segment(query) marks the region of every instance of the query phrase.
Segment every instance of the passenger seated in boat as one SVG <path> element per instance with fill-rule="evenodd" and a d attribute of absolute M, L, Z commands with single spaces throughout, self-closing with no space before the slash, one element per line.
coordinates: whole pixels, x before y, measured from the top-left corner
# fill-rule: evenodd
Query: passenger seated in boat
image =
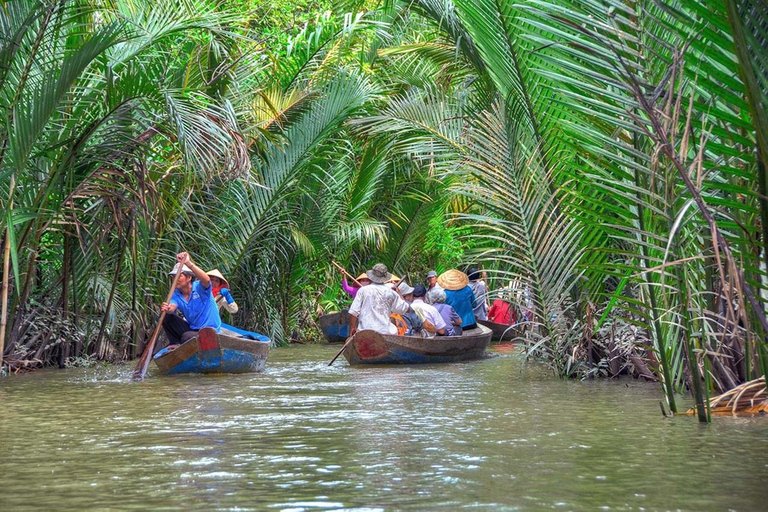
<path fill-rule="evenodd" d="M 342 282 L 342 290 L 354 299 L 359 289 L 359 287 L 351 285 L 348 283 L 345 272 L 341 274 L 343 275 Z M 371 283 L 370 279 L 368 277 L 364 272 L 354 279 L 362 286 L 360 287 L 365 286 Z"/>
<path fill-rule="evenodd" d="M 438 277 L 438 282 L 445 291 L 446 297 L 445 303 L 453 307 L 462 320 L 462 326 L 463 330 L 469 330 L 477 327 L 476 320 L 473 310 L 477 307 L 477 301 L 474 293 L 468 285 L 469 281 L 467 275 L 457 269 L 452 269 L 445 272 Z"/>
<path fill-rule="evenodd" d="M 216 303 L 213 297 L 211 281 L 208 275 L 193 263 L 187 252 L 177 253 L 177 263 L 168 276 L 175 276 L 176 272 L 181 272 L 177 284 L 170 301 L 162 303 L 161 310 L 166 313 L 163 323 L 163 327 L 169 342 L 169 347 L 183 343 L 196 336 L 199 330 L 205 327 L 213 327 L 217 332 L 221 332 L 221 321 Z M 175 314 L 177 311 L 182 312 L 184 319 Z"/>
<path fill-rule="evenodd" d="M 424 301 L 427 291 L 423 285 L 419 284 L 413 288 L 412 295 L 413 299 L 410 306 L 423 322 L 423 330 L 427 333 L 427 337 L 433 337 L 437 335 L 445 336 L 447 332 L 447 326 L 445 321 L 435 307 L 429 304 Z"/>
<path fill-rule="evenodd" d="M 424 326 L 423 320 L 415 312 L 412 307 L 409 307 L 409 311 L 401 315 L 407 327 L 405 335 L 412 336 L 427 336 L 427 332 L 423 330 Z M 413 295 L 414 289 L 408 285 L 406 281 L 401 281 L 397 286 L 396 290 L 407 303 L 411 306 L 414 299 Z"/>
<path fill-rule="evenodd" d="M 506 325 L 511 325 L 515 323 L 515 319 L 514 312 L 509 302 L 502 299 L 495 299 L 488 313 L 488 321 Z"/>
<path fill-rule="evenodd" d="M 350 319 L 350 326 L 349 335 L 353 336 L 358 330 L 370 329 L 383 334 L 397 334 L 397 329 L 390 321 L 390 314 L 394 313 L 403 314 L 408 312 L 410 307 L 400 295 L 384 284 L 391 279 L 392 275 L 384 264 L 375 264 L 372 269 L 366 272 L 367 277 L 371 280 L 371 284 L 359 289 L 349 309 Z"/>
<path fill-rule="evenodd" d="M 215 300 L 216 304 L 219 309 L 223 308 L 233 314 L 239 312 L 239 307 L 232 297 L 229 284 L 227 281 L 218 269 L 214 269 L 205 273 L 210 277 L 212 288 L 212 293 Z"/>
<path fill-rule="evenodd" d="M 442 288 L 436 292 L 427 292 L 432 293 L 434 302 L 433 305 L 443 319 L 446 325 L 446 336 L 457 336 L 462 334 L 462 320 L 453 307 L 445 303 L 446 299 L 446 294 Z"/>

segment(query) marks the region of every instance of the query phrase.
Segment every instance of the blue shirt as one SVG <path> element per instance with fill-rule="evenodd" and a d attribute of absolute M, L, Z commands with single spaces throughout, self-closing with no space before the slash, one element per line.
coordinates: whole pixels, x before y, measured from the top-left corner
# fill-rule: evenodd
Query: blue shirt
<path fill-rule="evenodd" d="M 446 298 L 445 303 L 453 307 L 462 320 L 462 329 L 476 324 L 476 319 L 473 311 L 476 306 L 476 299 L 474 294 L 469 286 L 466 286 L 459 290 L 445 290 Z"/>
<path fill-rule="evenodd" d="M 218 309 L 212 295 L 212 287 L 209 282 L 209 288 L 204 288 L 199 280 L 194 280 L 191 286 L 191 291 L 188 303 L 183 295 L 178 289 L 174 291 L 170 303 L 175 304 L 186 320 L 189 324 L 191 330 L 199 330 L 204 327 L 211 327 L 215 328 L 217 332 L 221 332 L 221 321 Z"/>

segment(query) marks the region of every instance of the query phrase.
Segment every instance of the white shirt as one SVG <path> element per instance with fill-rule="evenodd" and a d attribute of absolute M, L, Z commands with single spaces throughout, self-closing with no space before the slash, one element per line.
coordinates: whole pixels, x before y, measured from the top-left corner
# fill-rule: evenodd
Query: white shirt
<path fill-rule="evenodd" d="M 421 319 L 423 321 L 428 320 L 434 325 L 437 330 L 444 328 L 447 328 L 445 321 L 435 307 L 426 303 L 420 298 L 415 298 L 411 305 L 411 307 L 414 311 Z M 431 332 L 429 336 L 433 336 Z"/>
<path fill-rule="evenodd" d="M 389 334 L 396 331 L 395 327 L 390 321 L 390 313 L 403 314 L 409 312 L 409 304 L 405 301 L 395 292 L 384 284 L 372 283 L 359 289 L 349 309 L 349 314 L 358 317 L 358 330 L 370 329 L 383 334 Z"/>

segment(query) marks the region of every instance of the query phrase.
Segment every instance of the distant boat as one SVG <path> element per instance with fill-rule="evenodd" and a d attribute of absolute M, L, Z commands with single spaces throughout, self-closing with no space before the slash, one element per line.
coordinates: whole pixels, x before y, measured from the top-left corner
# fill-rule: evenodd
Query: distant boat
<path fill-rule="evenodd" d="M 167 375 L 186 373 L 247 373 L 260 371 L 264 368 L 272 341 L 254 340 L 243 337 L 218 333 L 212 328 L 205 328 L 200 330 L 198 336 L 189 340 L 172 350 L 167 347 L 157 353 L 153 358 L 161 373 Z"/>
<path fill-rule="evenodd" d="M 343 343 L 349 338 L 349 320 L 350 316 L 347 310 L 328 314 L 318 317 L 320 327 L 324 336 L 329 343 Z"/>
<path fill-rule="evenodd" d="M 489 328 L 493 331 L 492 341 L 513 341 L 522 334 L 522 329 L 518 326 L 498 323 L 485 320 L 477 320 L 477 323 Z"/>
<path fill-rule="evenodd" d="M 414 364 L 447 363 L 480 358 L 484 356 L 490 343 L 492 332 L 489 328 L 482 326 L 466 331 L 460 336 L 438 336 L 431 338 L 411 336 L 386 335 L 370 330 L 359 331 L 343 353 L 350 365 L 371 364 Z"/>

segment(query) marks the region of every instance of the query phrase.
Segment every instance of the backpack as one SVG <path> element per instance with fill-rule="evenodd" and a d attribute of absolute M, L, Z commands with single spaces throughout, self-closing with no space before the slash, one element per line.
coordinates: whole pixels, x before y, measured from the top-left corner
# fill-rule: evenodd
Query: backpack
<path fill-rule="evenodd" d="M 407 335 L 411 335 L 416 336 L 421 335 L 421 331 L 423 327 L 423 322 L 416 313 L 412 311 L 402 315 L 403 318 L 408 327 Z"/>
<path fill-rule="evenodd" d="M 407 334 L 408 329 L 408 325 L 402 315 L 398 314 L 390 314 L 390 321 L 394 324 L 397 329 L 397 335 L 403 336 Z"/>

